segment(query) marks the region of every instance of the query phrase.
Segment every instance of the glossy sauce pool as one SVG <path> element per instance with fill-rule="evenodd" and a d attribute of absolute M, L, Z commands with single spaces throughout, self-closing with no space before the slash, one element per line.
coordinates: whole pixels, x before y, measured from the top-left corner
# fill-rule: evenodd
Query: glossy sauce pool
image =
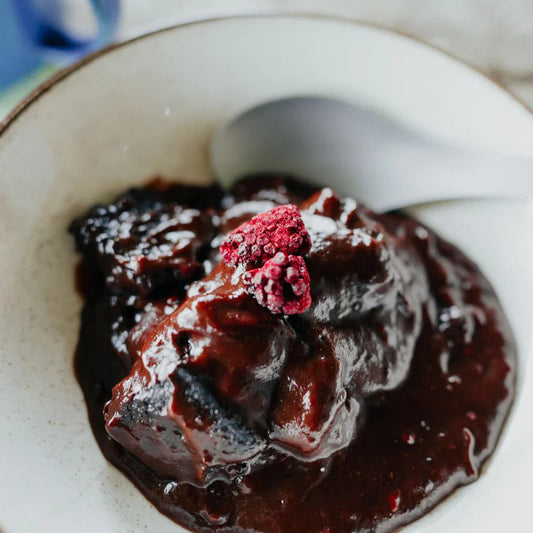
<path fill-rule="evenodd" d="M 102 272 L 89 260 L 79 272 L 86 300 L 82 315 L 80 338 L 75 360 L 76 374 L 86 398 L 92 430 L 107 459 L 121 470 L 164 515 L 194 531 L 258 532 L 263 533 L 327 533 L 388 532 L 415 520 L 460 486 L 477 480 L 484 462 L 493 451 L 511 405 L 514 389 L 516 357 L 513 339 L 493 291 L 476 266 L 457 249 L 414 220 L 401 214 L 370 215 L 392 235 L 399 236 L 408 254 L 417 254 L 412 267 L 423 270 L 430 296 L 421 306 L 420 329 L 407 375 L 399 386 L 363 395 L 364 419 L 349 445 L 320 460 L 306 462 L 267 448 L 265 465 L 229 482 L 215 481 L 205 488 L 158 477 L 106 433 L 102 411 L 113 387 L 131 371 L 126 338 L 151 296 L 144 294 L 134 309 L 123 294 L 102 283 Z M 309 194 L 308 188 L 285 191 L 285 182 L 262 180 L 239 194 L 237 200 L 268 198 L 278 202 L 303 200 Z M 186 197 L 188 205 L 204 208 L 206 194 L 177 188 L 159 193 L 164 202 Z M 136 193 L 140 202 L 145 197 L 142 190 Z M 221 205 L 216 192 L 213 203 Z M 334 293 L 329 299 L 342 298 Z"/>

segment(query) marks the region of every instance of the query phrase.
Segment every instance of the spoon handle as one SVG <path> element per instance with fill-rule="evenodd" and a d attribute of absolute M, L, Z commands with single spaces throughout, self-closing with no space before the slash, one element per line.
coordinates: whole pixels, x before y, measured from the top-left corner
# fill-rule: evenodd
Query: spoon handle
<path fill-rule="evenodd" d="M 381 156 L 372 153 L 372 149 L 357 154 L 357 189 L 361 192 L 359 196 L 375 208 L 381 210 L 389 210 L 411 205 L 429 202 L 471 198 L 524 198 L 533 197 L 533 158 L 512 157 L 487 153 L 478 153 L 453 147 L 436 147 L 401 143 L 396 145 L 380 146 Z"/>

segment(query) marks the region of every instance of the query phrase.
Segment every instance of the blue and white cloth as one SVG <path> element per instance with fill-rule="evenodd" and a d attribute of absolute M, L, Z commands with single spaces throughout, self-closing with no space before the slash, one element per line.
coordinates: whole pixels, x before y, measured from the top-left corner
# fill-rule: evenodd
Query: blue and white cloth
<path fill-rule="evenodd" d="M 63 65 L 105 45 L 111 41 L 118 25 L 120 6 L 120 0 L 87 0 L 92 8 L 97 25 L 96 34 L 90 38 L 79 38 L 67 31 L 64 14 L 67 0 L 0 0 L 0 90 L 35 70 L 45 61 Z"/>

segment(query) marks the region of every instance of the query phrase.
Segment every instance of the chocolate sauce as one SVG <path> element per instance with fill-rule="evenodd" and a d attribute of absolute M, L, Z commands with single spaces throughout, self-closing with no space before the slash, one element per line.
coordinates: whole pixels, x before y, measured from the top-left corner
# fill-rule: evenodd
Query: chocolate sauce
<path fill-rule="evenodd" d="M 130 479 L 161 512 L 193 531 L 284 533 L 390 532 L 420 517 L 458 487 L 478 479 L 482 465 L 493 450 L 512 402 L 516 362 L 514 342 L 494 292 L 476 266 L 452 245 L 415 220 L 400 213 L 378 215 L 357 202 L 280 177 L 246 179 L 225 195 L 216 186 L 207 189 L 157 184 L 127 192 L 110 206 L 97 206 L 70 226 L 83 257 L 82 286 L 85 297 L 75 371 L 84 393 L 94 434 L 105 456 Z M 219 247 L 224 236 L 244 221 L 285 202 L 298 204 L 313 246 L 305 258 L 311 281 L 312 306 L 304 313 L 290 316 L 272 314 L 244 290 L 241 273 L 220 260 Z"/>

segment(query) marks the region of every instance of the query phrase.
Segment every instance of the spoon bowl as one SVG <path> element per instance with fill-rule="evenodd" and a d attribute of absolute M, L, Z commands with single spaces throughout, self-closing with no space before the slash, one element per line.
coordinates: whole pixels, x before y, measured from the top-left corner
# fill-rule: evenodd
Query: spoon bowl
<path fill-rule="evenodd" d="M 305 96 L 275 100 L 249 109 L 223 125 L 215 134 L 211 148 L 211 162 L 214 173 L 224 186 L 230 186 L 238 178 L 248 174 L 273 171 L 292 174 L 317 184 L 327 184 L 341 193 L 362 199 L 378 210 L 384 211 L 429 202 L 466 198 L 493 197 L 523 197 L 533 195 L 533 158 L 501 155 L 476 151 L 442 142 L 410 129 L 373 110 L 327 97 Z"/>

